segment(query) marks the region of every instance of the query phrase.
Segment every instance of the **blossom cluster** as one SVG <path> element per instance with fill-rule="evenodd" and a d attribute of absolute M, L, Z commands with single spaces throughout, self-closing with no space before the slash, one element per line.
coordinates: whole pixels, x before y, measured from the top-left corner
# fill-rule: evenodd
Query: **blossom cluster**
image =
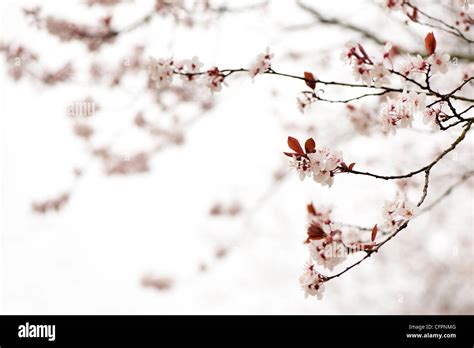
<path fill-rule="evenodd" d="M 394 53 L 391 43 L 386 44 L 380 57 L 377 59 L 369 57 L 369 56 L 361 44 L 357 44 L 350 42 L 345 45 L 345 48 L 341 54 L 341 59 L 352 66 L 354 77 L 369 86 L 373 85 L 377 87 L 390 83 L 389 77 L 390 73 L 389 69 L 391 65 L 391 59 Z"/>
<path fill-rule="evenodd" d="M 303 274 L 300 278 L 300 284 L 305 294 L 305 298 L 309 295 L 314 296 L 321 300 L 324 289 L 323 284 L 325 277 L 316 271 L 313 261 L 331 270 L 338 264 L 343 261 L 343 257 L 338 257 L 332 252 L 331 248 L 341 242 L 341 235 L 340 231 L 333 231 L 331 226 L 332 222 L 330 217 L 331 209 L 326 209 L 316 210 L 313 204 L 311 203 L 307 205 L 308 221 L 307 238 L 305 242 L 308 246 L 309 250 L 310 258 L 309 262 L 305 265 Z"/>
<path fill-rule="evenodd" d="M 252 78 L 259 74 L 262 74 L 271 68 L 271 60 L 274 56 L 274 54 L 270 52 L 269 48 L 267 48 L 265 52 L 261 54 L 258 55 L 255 61 L 249 69 L 249 73 Z"/>
<path fill-rule="evenodd" d="M 428 36 L 432 45 L 431 52 L 428 51 L 429 56 L 426 60 L 420 55 L 415 56 L 408 54 L 398 67 L 397 71 L 393 71 L 393 65 L 392 58 L 395 56 L 396 50 L 390 42 L 386 44 L 378 58 L 373 57 L 369 57 L 362 45 L 349 42 L 341 54 L 341 59 L 351 65 L 353 69 L 353 74 L 356 80 L 359 80 L 368 86 L 382 87 L 390 82 L 389 76 L 394 72 L 399 74 L 403 83 L 408 83 L 412 80 L 418 81 L 428 73 L 435 74 L 437 73 L 446 74 L 449 68 L 450 56 L 449 54 L 435 52 L 436 46 L 436 41 L 430 32 Z"/>
<path fill-rule="evenodd" d="M 174 65 L 174 61 L 171 59 L 155 59 L 150 56 L 150 61 L 148 65 L 148 71 L 151 79 L 158 82 L 161 86 L 165 86 L 169 85 L 172 81 L 175 68 Z"/>
<path fill-rule="evenodd" d="M 315 296 L 320 300 L 324 290 L 323 283 L 329 279 L 315 270 L 315 264 L 331 271 L 337 266 L 344 262 L 349 254 L 353 252 L 364 250 L 364 246 L 361 242 L 359 229 L 350 228 L 347 238 L 350 238 L 352 242 L 347 239 L 349 247 L 345 244 L 346 238 L 343 239 L 343 233 L 331 219 L 331 210 L 326 208 L 317 208 L 311 203 L 307 205 L 308 221 L 307 238 L 304 243 L 308 246 L 309 254 L 309 261 L 304 268 L 304 272 L 300 279 L 300 284 L 305 293 L 306 298 L 308 295 Z"/>
<path fill-rule="evenodd" d="M 426 108 L 423 112 L 423 122 L 425 125 L 429 125 L 434 129 L 438 129 L 441 116 L 445 114 L 442 111 L 442 105 L 444 105 L 440 103 L 440 106 Z"/>
<path fill-rule="evenodd" d="M 324 147 L 316 149 L 315 141 L 311 138 L 307 139 L 305 143 L 305 149 L 304 151 L 297 139 L 288 136 L 288 145 L 294 152 L 291 153 L 287 152 L 283 153 L 291 158 L 290 163 L 290 168 L 294 168 L 298 173 L 301 180 L 303 180 L 307 177 L 312 177 L 314 181 L 318 182 L 322 185 L 331 187 L 334 181 L 334 177 L 336 173 L 341 172 L 344 165 L 341 152 L 336 152 Z"/>
<path fill-rule="evenodd" d="M 401 75 L 401 79 L 402 83 L 406 81 L 407 78 L 412 79 L 416 81 L 425 74 L 426 70 L 428 66 L 426 61 L 422 57 L 420 54 L 415 56 L 411 55 L 407 55 L 398 67 L 398 70 Z"/>
<path fill-rule="evenodd" d="M 384 206 L 382 214 L 384 221 L 384 227 L 390 230 L 398 227 L 406 221 L 411 220 L 418 212 L 418 207 L 412 203 L 405 199 L 401 195 L 397 195 L 393 201 L 387 201 Z"/>
<path fill-rule="evenodd" d="M 305 241 L 309 251 L 309 259 L 299 280 L 301 288 L 305 293 L 305 297 L 314 296 L 321 300 L 324 289 L 324 283 L 332 278 L 320 273 L 314 268 L 318 265 L 330 271 L 347 260 L 348 255 L 362 251 L 369 253 L 375 251 L 379 245 L 376 241 L 377 233 L 379 229 L 377 224 L 371 229 L 370 239 L 362 233 L 370 230 L 348 225 L 336 223 L 331 219 L 331 209 L 317 208 L 311 202 L 307 207 L 308 218 L 307 237 Z M 382 211 L 383 221 L 381 225 L 384 235 L 393 231 L 407 221 L 415 217 L 419 209 L 413 204 L 404 198 L 400 193 L 396 197 L 393 201 L 386 201 Z"/>
<path fill-rule="evenodd" d="M 428 57 L 426 60 L 419 55 L 416 56 L 408 55 L 399 68 L 399 73 L 403 83 L 419 82 L 421 78 L 426 77 L 426 81 L 430 78 L 430 74 L 432 75 L 437 73 L 446 74 L 448 70 L 448 66 L 450 61 L 450 55 L 436 52 L 437 41 L 432 31 L 425 36 L 425 47 Z"/>
<path fill-rule="evenodd" d="M 147 67 L 150 79 L 157 82 L 160 86 L 165 87 L 169 85 L 173 82 L 174 75 L 179 75 L 182 81 L 187 84 L 200 82 L 208 88 L 212 92 L 216 92 L 220 91 L 227 75 L 222 72 L 218 67 L 213 67 L 206 70 L 202 70 L 203 65 L 196 56 L 189 60 L 176 60 L 171 58 L 165 59 L 157 59 L 150 57 Z M 248 72 L 253 79 L 256 75 L 265 73 L 271 66 L 271 60 L 274 55 L 267 49 L 265 52 L 258 55 L 254 63 L 249 67 Z M 225 71 L 228 73 L 234 71 Z"/>
<path fill-rule="evenodd" d="M 424 74 L 426 74 L 429 68 L 431 74 L 439 73 L 443 74 L 447 73 L 450 59 L 450 55 L 435 52 L 429 56 L 426 60 L 419 55 L 415 56 L 407 55 L 404 61 L 399 65 L 399 71 L 402 76 L 402 82 L 406 82 L 408 78 L 409 79 L 417 81 L 424 77 Z"/>
<path fill-rule="evenodd" d="M 342 241 L 342 232 L 339 230 L 331 230 L 331 224 L 322 224 L 312 221 L 308 229 L 309 236 L 307 242 L 309 246 L 310 256 L 316 263 L 331 271 L 346 259 L 347 254 L 346 249 Z M 330 230 L 324 233 L 325 228 Z M 311 239 L 312 236 L 317 236 L 313 239 Z"/>
<path fill-rule="evenodd" d="M 172 59 L 158 59 L 150 58 L 148 66 L 148 70 L 151 80 L 156 81 L 160 86 L 165 87 L 172 83 L 174 75 L 179 75 L 182 81 L 186 83 L 193 83 L 201 79 L 208 88 L 213 92 L 220 91 L 222 83 L 224 83 L 224 76 L 216 66 L 204 72 L 200 71 L 203 65 L 196 56 L 190 60 L 176 61 Z"/>
<path fill-rule="evenodd" d="M 314 92 L 302 92 L 297 98 L 297 104 L 299 111 L 303 114 L 308 106 L 309 106 L 317 100 L 317 98 Z"/>
<path fill-rule="evenodd" d="M 382 104 L 381 111 L 381 124 L 383 132 L 395 134 L 397 127 L 406 128 L 412 125 L 414 114 L 419 112 L 423 114 L 423 122 L 434 128 L 438 127 L 443 114 L 441 110 L 442 105 L 434 107 L 425 108 L 426 98 L 426 94 L 413 91 L 407 93 L 406 88 L 394 99 L 388 97 L 386 102 Z M 436 40 L 432 32 L 425 36 L 425 47 L 429 57 L 425 60 L 420 55 L 414 56 L 408 55 L 399 67 L 398 73 L 404 83 L 412 83 L 419 84 L 422 78 L 427 81 L 434 74 L 439 73 L 443 74 L 447 73 L 450 59 L 449 55 L 436 52 Z"/>
<path fill-rule="evenodd" d="M 309 263 L 304 266 L 304 270 L 303 274 L 299 277 L 299 282 L 302 289 L 305 293 L 305 299 L 309 296 L 316 296 L 318 300 L 322 299 L 322 295 L 325 289 L 324 283 L 325 279 L 321 274 L 314 269 L 314 264 Z"/>
<path fill-rule="evenodd" d="M 413 91 L 408 93 L 406 90 L 393 99 L 387 96 L 387 101 L 381 105 L 381 127 L 383 132 L 388 133 L 395 134 L 397 127 L 404 128 L 411 127 L 414 118 L 414 114 L 425 111 L 425 105 L 426 95 L 423 93 L 417 93 Z"/>

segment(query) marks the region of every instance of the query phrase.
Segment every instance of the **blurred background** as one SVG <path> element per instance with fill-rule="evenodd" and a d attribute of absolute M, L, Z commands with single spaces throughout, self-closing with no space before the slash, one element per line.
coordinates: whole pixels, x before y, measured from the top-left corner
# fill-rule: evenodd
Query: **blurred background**
<path fill-rule="evenodd" d="M 381 220 L 382 205 L 402 187 L 414 201 L 421 195 L 422 176 L 402 183 L 380 181 L 356 175 L 338 175 L 330 190 L 310 180 L 300 181 L 284 156 L 287 136 L 316 138 L 316 144 L 342 151 L 347 163 L 355 162 L 358 168 L 384 174 L 403 173 L 425 165 L 456 138 L 460 129 L 434 133 L 420 122 L 394 136 L 385 136 L 376 126 L 363 133 L 355 128 L 345 104 L 314 103 L 303 115 L 297 109 L 296 96 L 306 88 L 303 82 L 275 76 L 257 76 L 253 82 L 246 73 L 229 77 L 222 91 L 213 94 L 201 88 L 184 88 L 178 78 L 170 88 L 159 88 L 150 84 L 145 66 L 149 56 L 182 59 L 198 56 L 205 68 L 247 68 L 267 46 L 275 55 L 271 65 L 277 71 L 298 75 L 310 70 L 321 79 L 354 82 L 351 71 L 338 57 L 347 41 L 362 42 L 367 51 L 378 51 L 382 47 L 356 30 L 322 23 L 308 7 L 325 16 L 358 26 L 411 52 L 422 51 L 427 28 L 408 24 L 403 14 L 387 10 L 384 1 L 317 2 L 274 1 L 194 1 L 182 2 L 110 0 L 62 1 L 5 0 L 0 3 L 1 23 L 1 174 L 2 190 L 1 229 L 1 313 L 6 314 L 459 314 L 474 314 L 473 241 L 473 178 L 467 180 L 429 212 L 412 221 L 409 227 L 365 263 L 327 284 L 323 300 L 305 299 L 297 281 L 308 254 L 303 242 L 306 235 L 306 204 L 312 200 L 317 207 L 332 207 L 335 220 L 371 227 Z M 473 140 L 471 135 L 434 170 L 427 205 L 432 202 L 466 171 L 472 170 Z M 444 52 L 460 52 L 472 58 L 472 49 L 437 31 L 438 49 Z M 435 82 L 455 87 L 466 67 L 473 67 L 469 59 L 452 67 L 452 72 Z M 326 87 L 320 93 L 334 99 L 352 96 L 355 91 Z M 418 2 L 449 19 L 448 1 L 438 4 Z M 353 105 L 376 111 L 382 99 L 362 99 Z M 110 28 L 122 31 L 108 36 Z"/>

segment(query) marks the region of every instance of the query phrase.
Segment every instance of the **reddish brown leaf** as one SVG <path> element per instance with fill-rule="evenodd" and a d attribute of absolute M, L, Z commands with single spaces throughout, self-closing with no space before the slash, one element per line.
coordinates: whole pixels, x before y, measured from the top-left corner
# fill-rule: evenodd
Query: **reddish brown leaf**
<path fill-rule="evenodd" d="M 364 244 L 366 245 L 361 245 L 362 249 L 362 250 L 366 251 L 370 251 L 374 249 L 375 247 L 375 245 L 373 244 Z"/>
<path fill-rule="evenodd" d="M 310 153 L 315 152 L 316 145 L 314 139 L 312 138 L 310 138 L 306 140 L 305 145 L 305 149 L 306 153 Z"/>
<path fill-rule="evenodd" d="M 309 214 L 316 215 L 316 211 L 312 202 L 307 205 L 307 210 Z"/>
<path fill-rule="evenodd" d="M 349 171 L 352 171 L 355 165 L 355 163 L 351 163 L 348 167 Z"/>
<path fill-rule="evenodd" d="M 432 55 L 435 52 L 436 48 L 436 40 L 434 35 L 433 32 L 431 32 L 427 34 L 425 38 L 425 48 L 428 55 Z"/>
<path fill-rule="evenodd" d="M 417 22 L 418 18 L 418 9 L 415 7 L 414 6 L 412 14 L 410 14 L 408 13 L 407 15 L 412 21 Z"/>
<path fill-rule="evenodd" d="M 312 223 L 308 228 L 307 232 L 308 236 L 307 241 L 306 239 L 305 243 L 309 243 L 310 240 L 317 240 L 322 239 L 326 237 L 326 234 L 319 223 Z"/>
<path fill-rule="evenodd" d="M 294 155 L 294 153 L 287 152 L 283 152 L 284 154 L 285 155 L 289 157 L 293 157 Z"/>
<path fill-rule="evenodd" d="M 290 136 L 288 138 L 288 145 L 295 153 L 303 155 L 304 153 L 304 152 L 298 140 Z"/>
<path fill-rule="evenodd" d="M 378 230 L 377 224 L 375 224 L 372 230 L 371 237 L 371 241 L 373 242 L 375 240 Z"/>
<path fill-rule="evenodd" d="M 313 90 L 316 88 L 316 80 L 314 76 L 311 72 L 304 72 L 304 76 L 306 85 Z"/>

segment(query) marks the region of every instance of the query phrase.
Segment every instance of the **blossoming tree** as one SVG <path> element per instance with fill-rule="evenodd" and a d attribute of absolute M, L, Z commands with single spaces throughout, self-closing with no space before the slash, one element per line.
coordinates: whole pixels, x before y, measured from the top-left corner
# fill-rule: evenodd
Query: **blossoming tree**
<path fill-rule="evenodd" d="M 424 43 L 411 52 L 395 41 L 396 35 L 390 40 L 382 39 L 363 28 L 324 15 L 305 3 L 297 2 L 298 6 L 317 22 L 359 34 L 361 39 L 340 47 L 340 69 L 351 70 L 353 75 L 339 81 L 321 71 L 310 71 L 303 67 L 298 75 L 279 70 L 278 57 L 284 54 L 269 48 L 257 55 L 252 64 L 233 67 L 209 65 L 197 57 L 157 57 L 140 46 L 135 47 L 124 63 L 114 68 L 95 63 L 89 67 L 92 80 L 112 88 L 126 84 L 126 75 L 146 71 L 145 91 L 153 93 L 157 107 L 168 111 L 180 103 L 187 103 L 197 111 L 193 117 L 164 125 L 155 123 L 139 112 L 134 118 L 134 125 L 153 139 L 153 147 L 137 152 L 127 159 L 113 152 L 109 146 L 95 147 L 90 140 L 95 131 L 85 121 L 74 122 L 74 133 L 87 143 L 90 155 L 102 162 L 108 175 L 125 175 L 149 171 L 149 159 L 170 145 L 181 145 L 187 128 L 213 107 L 214 99 L 219 99 L 219 92 L 233 87 L 231 76 L 242 75 L 251 80 L 258 80 L 264 75 L 284 83 L 285 79 L 299 81 L 304 90 L 293 95 L 297 102 L 293 107 L 306 117 L 313 106 L 322 103 L 338 104 L 350 121 L 357 136 L 380 134 L 386 137 L 397 137 L 400 130 L 413 128 L 414 122 L 423 121 L 423 132 L 454 134 L 452 142 L 419 167 L 397 174 L 369 171 L 359 165 L 360 159 L 345 156 L 336 148 L 329 148 L 316 137 L 299 139 L 288 133 L 286 151 L 280 155 L 288 157 L 289 167 L 301 180 L 310 180 L 329 189 L 339 184 L 337 178 L 347 175 L 398 184 L 399 192 L 380 209 L 380 219 L 367 226 L 354 225 L 349 221 L 335 221 L 330 208 L 310 202 L 306 206 L 308 220 L 305 241 L 308 251 L 308 261 L 299 280 L 305 295 L 320 299 L 327 283 L 351 271 L 384 247 L 388 248 L 394 237 L 409 227 L 410 221 L 423 214 L 427 214 L 456 188 L 466 182 L 474 173 L 473 169 L 457 170 L 448 189 L 434 197 L 430 204 L 426 205 L 433 181 L 440 180 L 432 175 L 433 169 L 458 149 L 459 145 L 468 138 L 474 119 L 473 81 L 474 73 L 470 27 L 472 23 L 470 0 L 446 1 L 452 14 L 448 20 L 431 13 L 429 4 L 411 0 L 389 0 L 381 2 L 390 15 L 401 17 L 401 21 L 418 25 L 424 32 Z M 96 26 L 87 26 L 53 17 L 43 16 L 40 7 L 25 9 L 25 15 L 40 30 L 45 30 L 63 42 L 80 41 L 93 53 L 115 43 L 118 38 L 146 25 L 157 16 L 170 16 L 180 25 L 198 25 L 211 20 L 213 14 L 237 11 L 251 11 L 266 4 L 259 4 L 245 8 L 218 7 L 207 1 L 190 2 L 157 0 L 153 11 L 137 21 L 122 29 L 115 29 L 112 16 L 103 17 Z M 9 72 L 13 79 L 31 78 L 49 86 L 70 82 L 74 74 L 73 66 L 68 62 L 57 71 L 47 71 L 42 66 L 38 56 L 26 47 L 4 42 L 0 48 L 10 63 Z M 61 209 L 71 196 L 70 190 L 55 198 L 33 203 L 33 211 L 43 214 Z M 404 183 L 419 176 L 423 180 L 416 199 L 410 199 Z M 211 215 L 238 215 L 240 207 L 224 208 L 217 204 L 211 211 Z M 457 52 L 438 44 L 438 36 L 456 41 Z M 89 6 L 114 6 L 121 1 L 88 0 Z M 337 92 L 327 92 L 326 88 L 354 92 L 354 96 L 340 99 Z M 167 104 L 165 95 L 171 95 L 178 103 Z M 76 174 L 78 181 L 84 171 L 77 167 Z M 372 106 L 364 105 L 365 100 L 376 100 Z"/>

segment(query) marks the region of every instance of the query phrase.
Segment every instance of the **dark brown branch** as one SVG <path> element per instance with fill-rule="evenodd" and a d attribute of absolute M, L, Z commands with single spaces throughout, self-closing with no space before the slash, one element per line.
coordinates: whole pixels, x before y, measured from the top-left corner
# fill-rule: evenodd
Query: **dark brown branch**
<path fill-rule="evenodd" d="M 466 125 L 464 129 L 460 135 L 452 144 L 430 163 L 419 169 L 405 174 L 388 176 L 376 174 L 368 172 L 364 172 L 353 170 L 349 170 L 345 172 L 349 173 L 370 176 L 378 179 L 389 180 L 408 178 L 413 176 L 422 172 L 430 171 L 432 167 L 433 167 L 445 156 L 450 152 L 455 149 L 457 145 L 463 141 L 467 133 L 470 129 L 473 122 L 472 119 L 466 123 Z"/>
<path fill-rule="evenodd" d="M 474 41 L 468 38 L 457 28 L 453 26 L 448 24 L 442 20 L 426 13 L 426 12 L 422 10 L 419 7 L 412 5 L 408 0 L 403 3 L 412 9 L 417 11 L 417 13 L 425 17 L 430 20 L 431 20 L 440 24 L 441 26 L 428 23 L 423 23 L 417 20 L 414 21 L 414 22 L 432 27 L 437 28 L 460 38 L 465 41 L 472 44 Z"/>
<path fill-rule="evenodd" d="M 320 23 L 324 24 L 337 26 L 358 33 L 363 37 L 379 45 L 384 45 L 388 41 L 379 37 L 375 34 L 359 26 L 344 22 L 340 19 L 327 17 L 323 15 L 318 11 L 312 7 L 309 6 L 300 1 L 297 1 L 297 5 L 303 10 L 310 14 Z M 453 52 L 449 54 L 453 57 L 457 57 L 459 60 L 474 61 L 474 56 L 470 55 L 466 55 L 458 52 Z M 407 53 L 413 55 L 417 55 L 419 54 L 423 56 L 421 52 L 410 51 L 401 47 L 396 46 L 400 53 Z"/>
<path fill-rule="evenodd" d="M 397 228 L 395 232 L 394 232 L 382 242 L 377 245 L 374 249 L 366 251 L 366 255 L 356 262 L 352 264 L 340 272 L 334 275 L 326 277 L 325 278 L 326 281 L 339 277 L 353 268 L 357 266 L 370 257 L 373 253 L 377 252 L 381 247 L 393 238 L 400 232 L 408 226 L 409 221 L 405 221 L 404 223 Z M 430 210 L 441 202 L 445 198 L 451 194 L 454 189 L 462 184 L 474 175 L 474 171 L 469 171 L 463 175 L 459 181 L 452 185 L 432 203 L 424 208 L 415 218 L 425 213 Z M 418 205 L 419 206 L 422 204 L 426 196 L 427 189 L 427 185 L 424 186 L 422 199 L 421 199 Z"/>
<path fill-rule="evenodd" d="M 375 93 L 364 95 L 354 98 L 354 100 L 362 98 L 366 96 L 379 96 L 386 93 L 393 92 L 403 92 L 403 89 L 384 86 L 377 87 L 374 85 L 369 86 L 364 84 L 340 82 L 338 81 L 328 81 L 317 79 L 316 83 L 321 85 L 346 87 L 357 88 L 379 89 L 385 92 Z M 272 69 L 270 69 L 262 73 L 266 75 L 273 75 L 295 79 L 307 82 L 315 82 L 313 81 L 302 76 L 278 72 Z M 445 96 L 437 92 L 430 90 L 426 87 L 411 79 L 406 77 L 398 72 L 391 70 L 391 72 L 404 78 L 408 81 L 414 83 L 422 89 L 427 91 L 425 94 L 429 96 L 435 96 L 442 98 Z M 249 72 L 249 69 L 240 68 L 236 69 L 226 69 L 220 70 L 224 77 L 227 77 L 236 73 Z M 188 73 L 177 71 L 173 74 L 188 76 L 197 76 L 206 74 L 208 72 L 204 71 L 193 73 Z M 454 95 L 450 95 L 450 98 L 474 103 L 474 100 L 466 97 Z M 330 100 L 321 99 L 319 100 L 330 102 Z M 345 101 L 331 101 L 336 103 Z"/>

